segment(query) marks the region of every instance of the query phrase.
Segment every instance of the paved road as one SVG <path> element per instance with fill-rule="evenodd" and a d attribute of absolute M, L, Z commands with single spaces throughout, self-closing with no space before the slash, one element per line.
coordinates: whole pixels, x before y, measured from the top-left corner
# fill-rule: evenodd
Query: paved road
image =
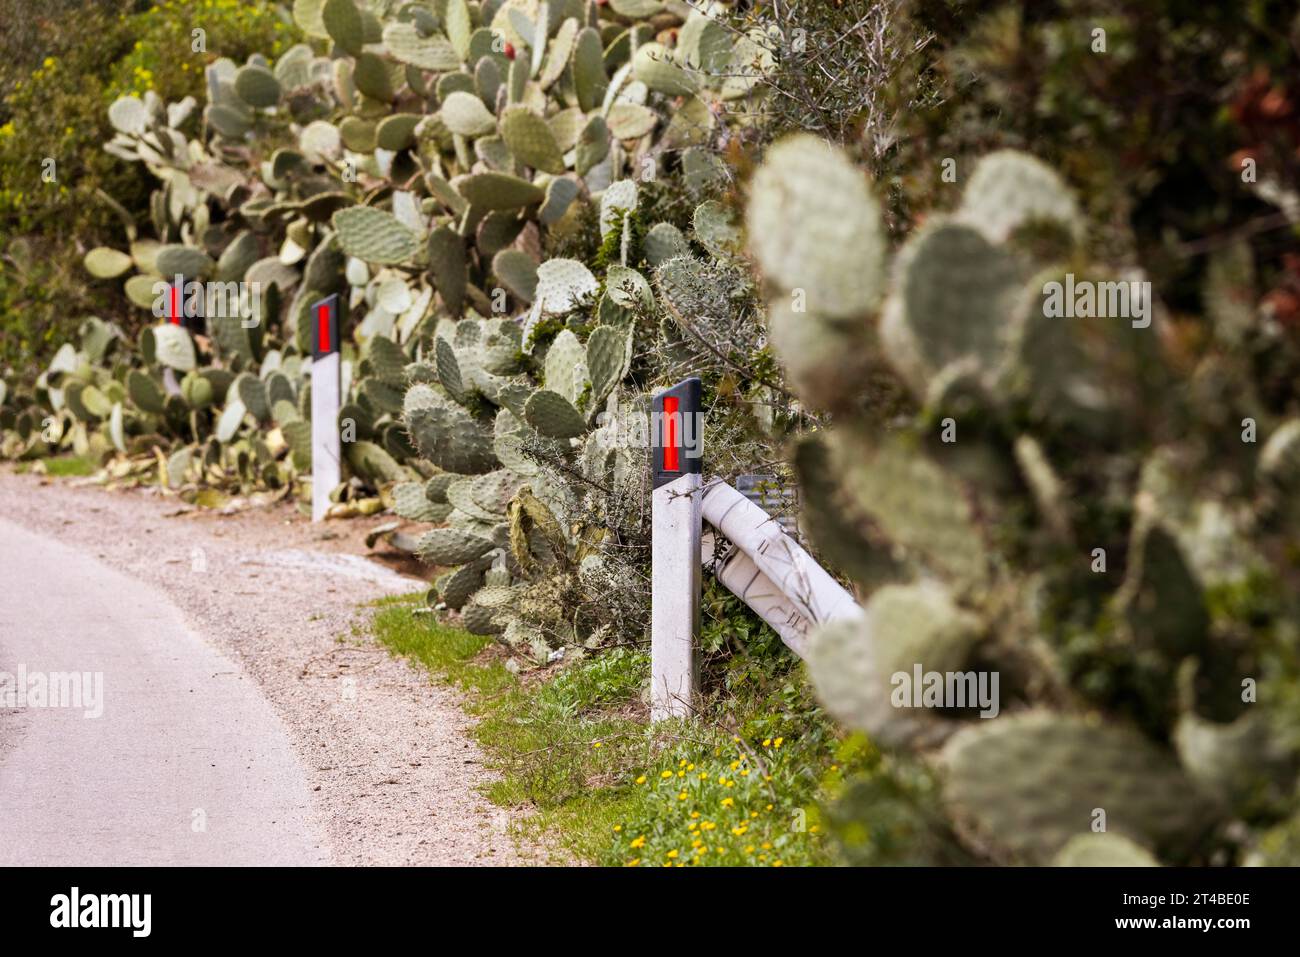
<path fill-rule="evenodd" d="M 74 549 L 0 519 L 0 865 L 305 865 L 329 862 L 304 773 L 278 718 L 258 689 L 233 661 L 187 628 L 178 609 L 160 592 Z M 4 694 L 12 688 L 24 668 L 28 687 L 51 673 L 91 673 L 76 686 L 85 693 L 80 707 L 11 707 Z M 102 675 L 102 716 L 85 717 L 96 709 L 95 675 Z"/>

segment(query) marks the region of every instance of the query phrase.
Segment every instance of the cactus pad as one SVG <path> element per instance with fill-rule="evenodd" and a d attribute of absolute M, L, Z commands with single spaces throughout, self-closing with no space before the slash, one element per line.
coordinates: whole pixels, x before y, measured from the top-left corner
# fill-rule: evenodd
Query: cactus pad
<path fill-rule="evenodd" d="M 1126 833 L 1159 849 L 1186 846 L 1202 836 L 1215 817 L 1213 806 L 1180 769 L 1172 755 L 1123 725 L 1043 712 L 1029 712 L 980 722 L 956 734 L 945 746 L 941 759 L 948 777 L 943 796 L 960 821 L 1019 860 L 1039 864 L 1047 863 L 1075 835 L 1090 828 L 1097 808 L 1105 811 L 1107 829 Z"/>
<path fill-rule="evenodd" d="M 796 135 L 770 148 L 766 160 L 754 177 L 747 219 L 749 244 L 767 277 L 785 290 L 803 289 L 810 310 L 834 319 L 853 319 L 870 311 L 879 300 L 884 278 L 885 241 L 878 205 L 870 191 L 866 177 L 840 152 L 807 135 Z"/>
<path fill-rule="evenodd" d="M 332 221 L 344 253 L 372 263 L 395 264 L 410 260 L 419 248 L 419 240 L 415 233 L 386 211 L 364 206 L 352 206 L 334 213 Z"/>

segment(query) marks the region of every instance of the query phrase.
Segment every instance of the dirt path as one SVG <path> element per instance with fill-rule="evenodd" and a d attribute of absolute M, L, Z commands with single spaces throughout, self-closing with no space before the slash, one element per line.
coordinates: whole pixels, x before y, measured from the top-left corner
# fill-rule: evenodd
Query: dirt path
<path fill-rule="evenodd" d="M 363 539 L 374 519 L 311 524 L 286 505 L 222 515 L 144 491 L 115 492 L 0 471 L 0 517 L 0 563 L 11 595 L 0 600 L 0 672 L 14 673 L 19 666 L 104 672 L 105 719 L 57 709 L 0 710 L 0 818 L 21 822 L 23 814 L 83 814 L 112 829 L 108 815 L 151 806 L 186 815 L 170 849 L 179 863 L 195 852 L 192 811 L 205 811 L 209 839 L 238 810 L 246 814 L 235 831 L 222 833 L 232 861 L 261 847 L 264 862 L 408 865 L 518 864 L 504 816 L 475 790 L 488 779 L 452 690 L 432 685 L 405 662 L 393 659 L 354 626 L 365 621 L 358 604 L 383 595 L 418 590 L 423 584 L 367 559 Z M 128 719 L 109 733 L 107 716 L 120 706 Z M 36 762 L 37 745 L 62 747 L 61 753 Z M 210 704 L 186 711 L 190 687 Z M 215 768 L 202 769 L 204 749 L 216 749 Z M 115 776 L 126 781 L 116 790 L 93 784 Z M 96 748 L 93 735 L 110 735 L 113 746 Z M 8 839 L 0 820 L 0 847 Z M 91 859 L 40 863 L 94 863 Z"/>

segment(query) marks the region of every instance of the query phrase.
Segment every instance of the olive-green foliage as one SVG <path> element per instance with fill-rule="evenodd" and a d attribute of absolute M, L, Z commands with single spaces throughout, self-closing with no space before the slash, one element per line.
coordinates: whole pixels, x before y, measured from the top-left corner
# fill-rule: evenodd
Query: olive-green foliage
<path fill-rule="evenodd" d="M 526 807 L 532 812 L 518 825 L 526 837 L 541 837 L 552 852 L 599 864 L 763 866 L 830 863 L 832 852 L 816 803 L 819 796 L 839 791 L 845 772 L 877 762 L 875 751 L 858 739 L 841 742 L 774 634 L 741 612 L 738 599 L 716 586 L 705 595 L 704 640 L 718 651 L 705 662 L 706 719 L 684 735 L 678 725 L 646 726 L 643 696 L 650 664 L 646 652 L 619 647 L 561 662 L 523 681 L 506 669 L 504 651 L 488 637 L 472 635 L 419 614 L 410 599 L 386 601 L 373 620 L 376 637 L 395 652 L 411 658 L 465 692 L 467 710 L 478 719 L 473 732 L 499 778 L 487 792 L 492 801 L 509 808 Z"/>
<path fill-rule="evenodd" d="M 263 2 L 180 0 L 136 12 L 139 4 L 121 2 L 49 4 L 18 0 L 6 10 L 0 60 L 0 231 L 7 242 L 23 237 L 37 266 L 23 271 L 15 266 L 16 250 L 0 248 L 0 313 L 7 328 L 0 351 L 0 364 L 27 371 L 48 357 L 62 340 L 72 335 L 81 316 L 92 311 L 124 321 L 133 333 L 122 297 L 75 274 L 70 261 L 113 236 L 123 223 L 106 196 L 135 216 L 148 207 L 149 178 L 141 166 L 124 164 L 102 149 L 112 132 L 105 109 L 119 95 L 152 89 L 169 102 L 202 92 L 204 66 L 220 54 L 242 58 L 259 49 L 273 56 L 295 31 L 277 17 L 272 4 Z M 192 52 L 193 28 L 205 30 L 206 52 Z M 45 159 L 53 159 L 55 182 L 42 181 Z"/>

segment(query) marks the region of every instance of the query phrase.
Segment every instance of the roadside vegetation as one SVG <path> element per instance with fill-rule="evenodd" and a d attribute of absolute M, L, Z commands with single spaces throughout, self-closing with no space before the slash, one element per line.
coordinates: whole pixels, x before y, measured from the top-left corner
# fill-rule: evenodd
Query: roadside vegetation
<path fill-rule="evenodd" d="M 1224 7 L 1165 0 L 794 0 L 786 4 L 557 0 L 296 0 L 291 4 L 178 1 L 102 8 L 21 25 L 49 54 L 5 65 L 1 119 L 0 457 L 66 475 L 89 468 L 108 485 L 155 484 L 198 504 L 256 490 L 306 506 L 311 484 L 311 306 L 333 293 L 344 303 L 346 468 L 330 517 L 391 514 L 371 537 L 430 566 L 429 594 L 379 606 L 373 626 L 383 644 L 461 690 L 498 779 L 488 796 L 519 815 L 521 835 L 598 865 L 1295 864 L 1300 821 L 1300 557 L 1300 255 L 1300 16 L 1279 0 Z M 710 583 L 701 640 L 704 697 L 691 721 L 647 724 L 650 529 L 647 449 L 627 438 L 653 392 L 690 374 L 702 378 L 709 474 L 760 476 L 798 515 L 801 539 L 862 600 L 864 618 L 813 629 L 805 664 L 735 597 Z M 964 705 L 893 706 L 891 679 L 919 665 L 1002 679 L 995 721 Z M 155 282 L 178 273 L 257 289 L 195 334 L 154 319 Z M 1110 291 L 1076 315 L 1048 305 L 1076 283 Z M 47 153 L 63 171 L 54 183 L 38 178 Z M 187 43 L 201 22 L 207 48 Z"/>
<path fill-rule="evenodd" d="M 822 803 L 841 792 L 845 776 L 878 763 L 879 755 L 862 736 L 841 737 L 816 702 L 801 669 L 781 647 L 778 638 L 731 595 L 710 587 L 703 639 L 717 650 L 703 670 L 707 696 L 698 719 L 649 726 L 644 692 L 649 676 L 648 654 L 627 646 L 522 674 L 511 668 L 511 650 L 490 637 L 473 635 L 428 613 L 420 595 L 381 601 L 371 623 L 378 642 L 462 692 L 466 710 L 477 719 L 473 734 L 499 779 L 486 792 L 495 804 L 516 812 L 514 832 L 527 843 L 574 860 L 610 866 L 641 865 L 796 866 L 832 863 L 835 855 L 820 813 Z"/>

